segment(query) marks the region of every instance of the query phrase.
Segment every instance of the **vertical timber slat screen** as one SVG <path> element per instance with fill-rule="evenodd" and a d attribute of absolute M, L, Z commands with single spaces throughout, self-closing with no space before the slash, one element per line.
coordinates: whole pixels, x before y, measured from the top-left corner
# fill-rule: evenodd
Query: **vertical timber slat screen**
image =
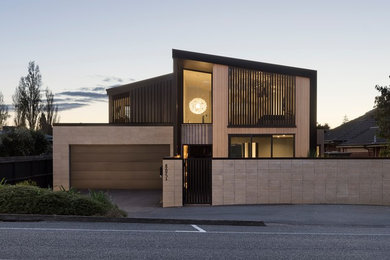
<path fill-rule="evenodd" d="M 131 123 L 151 124 L 155 123 L 160 124 L 167 124 L 173 122 L 172 113 L 172 80 L 166 80 L 162 81 L 159 81 L 146 86 L 134 88 L 123 94 L 113 96 L 113 123 Z"/>
<path fill-rule="evenodd" d="M 229 105 L 228 111 L 229 121 L 229 126 L 276 127 L 291 127 L 295 126 L 296 97 L 295 93 L 296 85 L 294 76 L 237 68 L 233 67 L 229 67 L 229 81 L 228 85 Z"/>

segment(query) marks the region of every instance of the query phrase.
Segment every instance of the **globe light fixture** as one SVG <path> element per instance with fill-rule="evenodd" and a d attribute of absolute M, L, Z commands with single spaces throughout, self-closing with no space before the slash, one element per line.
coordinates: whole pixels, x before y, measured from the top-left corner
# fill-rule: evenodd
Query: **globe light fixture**
<path fill-rule="evenodd" d="M 205 100 L 201 98 L 195 98 L 191 100 L 189 104 L 190 111 L 195 114 L 197 114 L 199 115 L 203 113 L 207 110 L 207 104 Z"/>

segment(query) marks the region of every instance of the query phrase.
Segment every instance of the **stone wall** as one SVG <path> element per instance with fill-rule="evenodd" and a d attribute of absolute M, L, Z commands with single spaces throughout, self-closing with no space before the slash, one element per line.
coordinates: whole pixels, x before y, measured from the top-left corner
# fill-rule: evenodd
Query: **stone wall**
<path fill-rule="evenodd" d="M 390 205 L 390 159 L 256 159 L 243 159 L 239 160 L 225 159 L 214 159 L 212 165 L 212 205 L 250 204 L 358 204 L 381 205 Z"/>
<path fill-rule="evenodd" d="M 178 207 L 183 206 L 183 181 L 182 177 L 183 173 L 183 163 L 182 159 L 167 159 L 163 161 L 163 174 L 162 178 L 163 186 L 163 207 Z"/>

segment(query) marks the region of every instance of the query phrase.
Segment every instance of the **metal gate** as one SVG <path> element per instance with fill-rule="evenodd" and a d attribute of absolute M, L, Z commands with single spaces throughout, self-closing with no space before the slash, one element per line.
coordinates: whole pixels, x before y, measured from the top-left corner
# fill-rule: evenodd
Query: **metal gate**
<path fill-rule="evenodd" d="M 183 192 L 183 204 L 211 204 L 211 183 L 212 181 L 211 176 L 211 172 L 212 158 L 189 158 L 184 161 L 185 165 L 183 168 L 183 179 L 184 183 Z"/>

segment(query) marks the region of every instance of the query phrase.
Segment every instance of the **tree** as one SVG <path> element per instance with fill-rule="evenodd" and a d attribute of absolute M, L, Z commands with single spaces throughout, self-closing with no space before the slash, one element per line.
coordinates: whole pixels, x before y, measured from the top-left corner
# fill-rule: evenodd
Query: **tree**
<path fill-rule="evenodd" d="M 329 130 L 330 128 L 329 124 L 327 123 L 323 124 L 323 125 L 317 122 L 317 127 L 318 129 L 322 129 Z"/>
<path fill-rule="evenodd" d="M 376 85 L 375 88 L 380 92 L 380 96 L 376 96 L 375 99 L 375 107 L 376 109 L 375 114 L 375 118 L 377 122 L 379 128 L 379 132 L 380 136 L 386 139 L 390 140 L 390 86 L 382 86 Z"/>
<path fill-rule="evenodd" d="M 20 119 L 23 121 L 23 116 L 28 123 L 28 127 L 33 130 L 35 129 L 37 124 L 38 118 L 42 109 L 41 98 L 41 86 L 42 84 L 40 71 L 38 65 L 35 65 L 35 62 L 31 61 L 33 62 L 29 62 L 28 69 L 28 73 L 26 77 L 21 77 L 18 87 L 16 91 L 16 97 L 14 103 L 16 110 L 20 109 Z M 23 122 L 18 122 L 22 125 L 23 125 Z"/>
<path fill-rule="evenodd" d="M 376 96 L 375 99 L 375 118 L 379 128 L 379 135 L 384 138 L 388 140 L 390 144 L 390 86 L 382 86 L 376 85 L 375 88 L 380 92 L 380 96 Z M 389 144 L 386 148 L 381 150 L 381 154 L 379 155 L 386 157 L 390 157 L 390 146 Z"/>
<path fill-rule="evenodd" d="M 349 122 L 349 120 L 347 116 L 348 115 L 344 115 L 343 122 L 341 123 L 345 124 L 345 123 Z"/>
<path fill-rule="evenodd" d="M 47 134 L 52 135 L 52 130 L 53 124 L 58 122 L 58 106 L 54 105 L 54 94 L 47 88 L 45 92 L 46 99 L 46 103 L 44 104 L 42 113 L 41 114 L 39 123 L 39 127 L 43 132 Z"/>
<path fill-rule="evenodd" d="M 0 92 L 0 126 L 4 126 L 6 123 L 7 118 L 9 117 L 8 108 L 6 104 L 5 105 L 4 100 L 2 92 Z"/>
<path fill-rule="evenodd" d="M 25 112 L 26 110 L 24 106 L 25 106 L 22 99 L 23 94 L 22 93 L 23 90 L 19 85 L 16 89 L 14 94 L 12 98 L 15 109 L 15 113 L 14 122 L 15 126 L 20 127 L 25 127 L 26 125 L 26 117 Z"/>
<path fill-rule="evenodd" d="M 43 133 L 39 131 L 29 130 L 25 128 L 16 128 L 8 131 L 0 136 L 0 157 L 17 156 L 23 156 L 40 155 L 44 154 L 49 153 L 51 149 L 49 141 L 47 141 Z"/>

